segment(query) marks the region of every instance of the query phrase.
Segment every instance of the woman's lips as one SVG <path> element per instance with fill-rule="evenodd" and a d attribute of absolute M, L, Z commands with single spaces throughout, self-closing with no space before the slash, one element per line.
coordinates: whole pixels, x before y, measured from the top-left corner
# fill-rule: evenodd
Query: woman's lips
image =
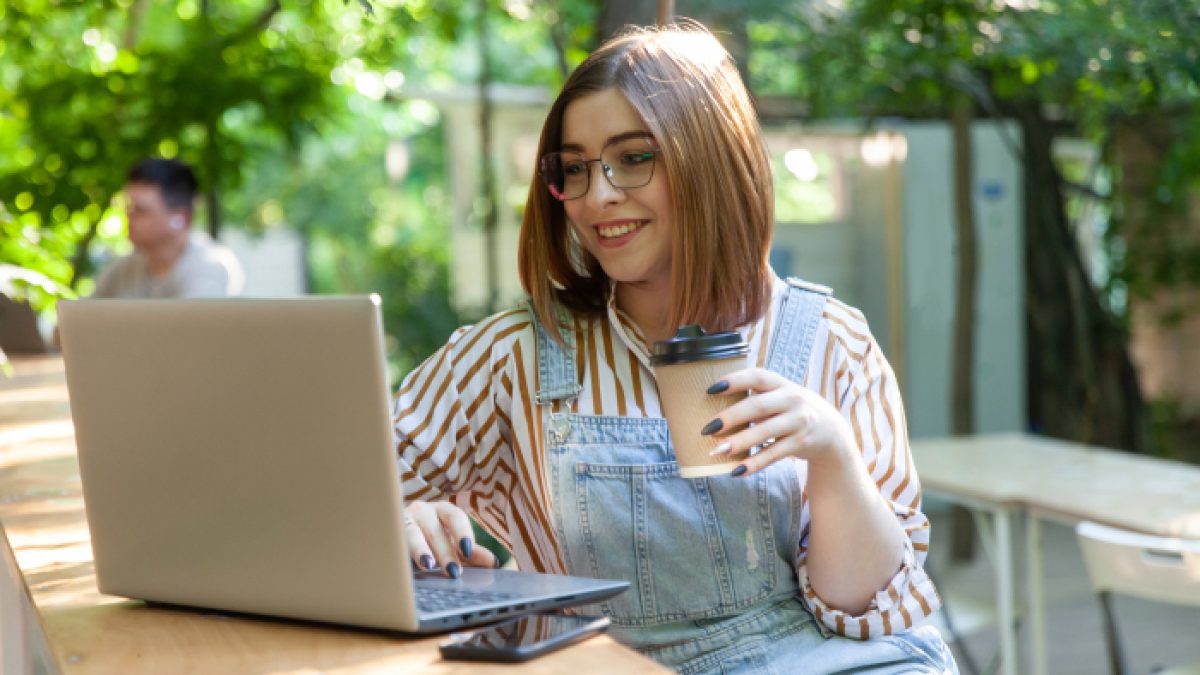
<path fill-rule="evenodd" d="M 592 225 L 597 233 L 600 245 L 607 247 L 615 247 L 623 245 L 637 234 L 649 221 L 643 220 L 622 220 L 620 221 L 608 221 Z"/>

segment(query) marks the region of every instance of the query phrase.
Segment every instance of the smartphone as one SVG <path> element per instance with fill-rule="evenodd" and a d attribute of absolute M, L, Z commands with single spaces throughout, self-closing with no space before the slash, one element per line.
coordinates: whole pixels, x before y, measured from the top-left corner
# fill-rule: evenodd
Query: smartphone
<path fill-rule="evenodd" d="M 565 646 L 569 645 L 606 630 L 610 622 L 608 617 L 577 616 L 553 613 L 541 613 L 510 619 L 493 625 L 467 631 L 452 633 L 449 640 L 440 644 L 439 649 L 443 659 L 512 662 L 523 662 Z"/>

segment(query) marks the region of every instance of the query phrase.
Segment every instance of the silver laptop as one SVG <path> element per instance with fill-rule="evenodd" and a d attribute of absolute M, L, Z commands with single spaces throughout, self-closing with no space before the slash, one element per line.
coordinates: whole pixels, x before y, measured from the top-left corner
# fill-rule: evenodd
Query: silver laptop
<path fill-rule="evenodd" d="M 413 572 L 402 529 L 403 502 L 397 471 L 378 296 L 202 300 L 85 300 L 60 303 L 58 313 L 83 489 L 99 589 L 105 593 L 157 602 L 411 632 L 438 632 L 530 611 L 594 602 L 624 591 L 629 583 L 468 567 L 456 581 L 440 573 Z"/>

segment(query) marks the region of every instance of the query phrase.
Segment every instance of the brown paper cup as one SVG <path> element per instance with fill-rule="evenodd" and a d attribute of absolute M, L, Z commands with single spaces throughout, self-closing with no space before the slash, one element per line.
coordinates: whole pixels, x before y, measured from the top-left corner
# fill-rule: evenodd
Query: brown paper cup
<path fill-rule="evenodd" d="M 745 358 L 740 357 L 716 360 L 702 360 L 655 367 L 655 373 L 664 415 L 667 420 L 672 444 L 682 477 L 693 478 L 730 473 L 737 465 L 738 461 L 729 461 L 729 455 L 711 456 L 710 452 L 721 442 L 719 437 L 701 435 L 701 429 L 726 408 L 746 395 L 742 393 L 711 395 L 706 393 L 707 389 L 727 374 L 745 367 Z"/>

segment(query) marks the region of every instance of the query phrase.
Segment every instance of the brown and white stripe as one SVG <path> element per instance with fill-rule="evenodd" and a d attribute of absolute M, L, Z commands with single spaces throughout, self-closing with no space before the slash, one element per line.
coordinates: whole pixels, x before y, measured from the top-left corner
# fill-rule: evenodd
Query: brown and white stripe
<path fill-rule="evenodd" d="M 512 552 L 521 568 L 545 572 L 566 572 L 558 551 L 541 416 L 534 398 L 538 387 L 535 331 L 527 311 L 520 309 L 497 314 L 454 333 L 447 344 L 406 377 L 396 397 L 394 412 L 398 470 L 407 500 L 448 498 L 471 513 Z M 867 614 L 852 617 L 825 605 L 808 584 L 803 566 L 807 536 L 795 552 L 802 596 L 825 626 L 845 636 L 861 638 L 899 632 L 932 613 L 941 602 L 922 567 L 929 543 L 929 521 L 920 510 L 920 488 L 909 451 L 904 411 L 896 378 L 859 311 L 831 298 L 819 327 L 803 384 L 833 404 L 850 423 L 871 475 L 907 533 L 910 543 L 901 570 L 877 596 Z M 583 390 L 568 404 L 577 414 L 661 417 L 658 394 L 645 340 L 635 323 L 611 304 L 606 317 L 577 318 L 572 327 L 577 348 L 577 375 Z M 773 320 L 788 285 L 776 278 L 772 300 L 764 318 L 741 329 L 751 347 L 748 364 L 764 366 Z M 801 530 L 807 534 L 810 514 L 807 499 L 802 499 Z"/>

